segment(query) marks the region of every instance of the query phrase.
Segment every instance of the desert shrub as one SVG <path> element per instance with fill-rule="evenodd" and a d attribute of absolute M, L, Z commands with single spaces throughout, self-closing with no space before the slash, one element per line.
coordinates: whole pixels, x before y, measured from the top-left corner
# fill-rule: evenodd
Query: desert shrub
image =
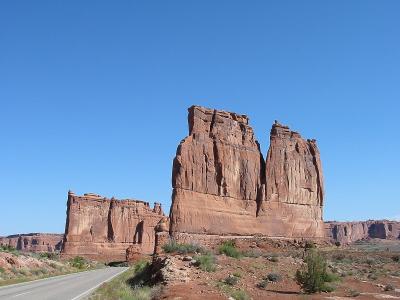
<path fill-rule="evenodd" d="M 265 289 L 267 286 L 269 282 L 270 281 L 263 279 L 265 280 L 263 280 L 257 284 L 257 287 L 261 289 Z"/>
<path fill-rule="evenodd" d="M 0 273 L 5 273 L 5 269 L 2 267 L 0 267 Z"/>
<path fill-rule="evenodd" d="M 75 268 L 79 269 L 83 269 L 88 267 L 88 261 L 84 258 L 80 256 L 77 256 L 70 260 L 70 265 Z"/>
<path fill-rule="evenodd" d="M 309 240 L 308 239 L 305 243 L 305 244 L 304 248 L 307 249 L 312 249 L 316 248 L 316 246 L 314 242 Z"/>
<path fill-rule="evenodd" d="M 29 272 L 25 269 L 20 269 L 19 272 L 20 275 L 24 276 L 28 276 L 29 274 Z"/>
<path fill-rule="evenodd" d="M 16 248 L 9 245 L 0 245 L 0 251 L 7 252 L 12 252 L 16 251 Z"/>
<path fill-rule="evenodd" d="M 391 291 L 395 290 L 395 287 L 393 285 L 389 284 L 384 287 L 384 291 Z"/>
<path fill-rule="evenodd" d="M 258 250 L 250 250 L 242 252 L 243 256 L 248 257 L 254 258 L 258 258 L 258 257 L 262 256 L 262 252 Z"/>
<path fill-rule="evenodd" d="M 239 278 L 235 276 L 231 275 L 229 276 L 224 279 L 224 283 L 232 286 L 236 285 L 239 282 Z"/>
<path fill-rule="evenodd" d="M 343 261 L 346 257 L 347 256 L 343 253 L 337 253 L 333 255 L 332 254 L 332 259 L 335 261 Z"/>
<path fill-rule="evenodd" d="M 242 253 L 236 248 L 235 243 L 234 241 L 230 240 L 222 243 L 219 248 L 219 252 L 220 254 L 224 254 L 230 257 L 236 258 L 240 258 L 242 255 Z"/>
<path fill-rule="evenodd" d="M 196 253 L 200 253 L 204 252 L 204 249 L 200 246 L 195 244 L 177 243 L 173 240 L 170 240 L 167 244 L 163 245 L 162 248 L 166 253 L 176 253 L 181 254 Z"/>
<path fill-rule="evenodd" d="M 40 254 L 39 252 L 39 257 L 42 258 L 53 260 L 57 260 L 58 259 L 58 255 L 57 253 L 45 252 L 41 252 Z"/>
<path fill-rule="evenodd" d="M 269 273 L 264 279 L 269 281 L 272 282 L 276 282 L 281 281 L 282 278 L 280 274 L 274 273 Z"/>
<path fill-rule="evenodd" d="M 242 274 L 238 272 L 234 272 L 233 275 L 234 276 L 240 278 L 242 277 Z"/>
<path fill-rule="evenodd" d="M 329 273 L 327 272 L 324 276 L 324 281 L 327 282 L 334 282 L 339 280 L 339 276 L 335 274 Z"/>
<path fill-rule="evenodd" d="M 336 241 L 335 244 L 336 247 L 340 247 L 341 245 L 342 244 L 338 241 Z"/>
<path fill-rule="evenodd" d="M 235 299 L 236 300 L 249 300 L 250 298 L 248 294 L 244 291 L 242 290 L 236 290 L 231 293 L 231 297 Z"/>
<path fill-rule="evenodd" d="M 134 270 L 135 274 L 142 272 L 148 267 L 149 263 L 148 261 L 144 260 L 139 260 L 134 266 Z"/>
<path fill-rule="evenodd" d="M 374 273 L 372 273 L 368 275 L 368 278 L 372 280 L 377 280 L 378 278 L 378 276 Z"/>
<path fill-rule="evenodd" d="M 355 290 L 351 289 L 348 291 L 349 298 L 350 297 L 358 297 L 360 294 L 361 293 Z"/>
<path fill-rule="evenodd" d="M 375 259 L 371 258 L 367 258 L 364 260 L 364 264 L 365 263 L 371 266 L 372 264 L 373 266 L 376 262 Z"/>
<path fill-rule="evenodd" d="M 302 270 L 297 270 L 296 275 L 296 281 L 302 288 L 306 293 L 313 293 L 325 291 L 328 292 L 333 290 L 333 288 L 325 283 L 331 282 L 332 277 L 328 274 L 327 269 L 327 264 L 325 259 L 316 250 L 310 250 L 305 259 L 306 267 Z"/>
<path fill-rule="evenodd" d="M 270 257 L 269 260 L 269 261 L 274 262 L 278 262 L 279 260 L 280 259 L 276 256 L 272 256 L 274 257 Z"/>
<path fill-rule="evenodd" d="M 216 270 L 215 261 L 215 257 L 210 253 L 204 253 L 204 254 L 194 257 L 195 261 L 196 261 L 195 265 L 201 269 L 201 270 L 209 272 L 213 272 Z"/>
<path fill-rule="evenodd" d="M 394 255 L 391 257 L 394 262 L 400 262 L 400 255 Z"/>

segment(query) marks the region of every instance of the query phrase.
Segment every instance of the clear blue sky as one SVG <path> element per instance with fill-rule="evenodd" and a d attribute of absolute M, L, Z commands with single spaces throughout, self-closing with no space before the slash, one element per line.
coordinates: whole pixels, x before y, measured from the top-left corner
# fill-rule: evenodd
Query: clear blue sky
<path fill-rule="evenodd" d="M 187 134 L 187 108 L 193 103 L 249 115 L 264 154 L 268 150 L 269 130 L 274 119 L 287 124 L 307 138 L 316 138 L 321 151 L 326 187 L 325 220 L 350 220 L 400 216 L 399 198 L 400 142 L 399 136 L 400 92 L 400 1 L 174 1 L 1 1 L 0 6 L 0 195 L 0 235 L 24 232 L 63 232 L 68 188 L 77 193 L 93 192 L 110 197 L 132 197 L 149 201 L 161 201 L 168 213 L 171 194 L 171 168 L 177 145 Z"/>

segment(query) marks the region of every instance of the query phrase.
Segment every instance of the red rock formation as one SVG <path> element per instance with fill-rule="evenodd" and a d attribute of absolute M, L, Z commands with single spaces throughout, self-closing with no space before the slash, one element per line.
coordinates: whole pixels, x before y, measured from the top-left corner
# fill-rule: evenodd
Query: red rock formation
<path fill-rule="evenodd" d="M 13 247 L 20 251 L 31 252 L 56 252 L 61 250 L 61 247 L 63 238 L 63 234 L 58 234 L 36 233 L 30 233 L 28 234 L 20 234 L 12 235 L 5 237 L 0 237 L 0 245 L 4 245 Z"/>
<path fill-rule="evenodd" d="M 181 234 L 242 235 L 260 234 L 270 236 L 320 238 L 324 236 L 324 226 L 322 220 L 323 188 L 321 163 L 315 141 L 304 141 L 299 134 L 291 131 L 285 126 L 275 124 L 271 131 L 271 144 L 267 159 L 266 168 L 258 143 L 255 138 L 247 116 L 195 106 L 189 107 L 189 135 L 179 145 L 173 166 L 172 182 L 173 188 L 170 232 L 174 236 Z"/>
<path fill-rule="evenodd" d="M 349 244 L 356 241 L 366 239 L 372 238 L 387 239 L 400 239 L 400 222 L 384 220 L 367 220 L 369 221 L 349 222 L 325 222 L 326 233 L 327 237 L 333 242 L 339 242 L 342 244 Z"/>
<path fill-rule="evenodd" d="M 287 127 L 275 122 L 271 130 L 270 141 L 270 145 L 266 160 L 266 196 L 261 205 L 258 217 L 263 220 L 268 228 L 267 234 L 272 236 L 291 237 L 305 237 L 312 238 L 324 236 L 324 225 L 322 219 L 322 211 L 324 194 L 322 168 L 319 151 L 315 140 L 304 140 L 299 133 L 292 131 Z"/>
<path fill-rule="evenodd" d="M 136 245 L 136 247 L 142 254 L 150 254 L 154 251 L 155 227 L 164 216 L 160 204 L 156 203 L 153 209 L 150 208 L 148 203 L 136 200 L 124 200 L 108 199 L 95 194 L 84 194 L 84 196 L 77 196 L 69 191 L 68 197 L 67 210 L 67 217 L 65 233 L 65 238 L 62 253 L 63 257 L 72 257 L 77 255 L 99 260 L 104 261 L 125 261 L 127 248 L 131 245 Z"/>

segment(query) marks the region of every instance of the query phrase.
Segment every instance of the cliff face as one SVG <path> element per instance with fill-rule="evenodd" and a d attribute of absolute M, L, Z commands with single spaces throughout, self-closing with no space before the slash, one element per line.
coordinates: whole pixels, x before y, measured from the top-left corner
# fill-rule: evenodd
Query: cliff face
<path fill-rule="evenodd" d="M 270 138 L 270 146 L 267 154 L 266 163 L 266 174 L 265 172 L 266 184 L 265 201 L 262 202 L 258 217 L 266 223 L 265 226 L 269 228 L 268 234 L 273 236 L 292 237 L 322 237 L 324 229 L 322 218 L 323 199 L 324 195 L 322 168 L 319 151 L 315 140 L 304 140 L 299 133 L 292 131 L 287 127 L 275 122 L 271 129 Z"/>
<path fill-rule="evenodd" d="M 323 189 L 321 163 L 315 141 L 305 141 L 298 134 L 279 124 L 275 124 L 271 131 L 271 145 L 265 162 L 247 116 L 195 106 L 189 109 L 189 135 L 179 144 L 173 166 L 172 183 L 173 187 L 172 204 L 170 215 L 171 223 L 170 230 L 172 234 L 177 233 L 236 235 L 262 234 L 272 236 L 295 237 L 324 237 L 322 219 Z"/>
<path fill-rule="evenodd" d="M 62 242 L 63 238 L 63 234 L 57 234 L 35 233 L 30 233 L 28 234 L 20 234 L 12 235 L 4 237 L 0 237 L 0 245 L 11 246 L 15 248 L 20 251 L 31 252 L 55 252 L 61 250 Z"/>
<path fill-rule="evenodd" d="M 326 222 L 325 225 L 326 231 L 326 235 L 331 241 L 335 242 L 339 242 L 342 244 L 349 244 L 356 241 L 370 238 L 389 239 L 400 239 L 400 222 L 384 220 L 368 220 L 370 221 L 350 222 Z"/>
<path fill-rule="evenodd" d="M 78 255 L 94 259 L 105 261 L 112 261 L 125 260 L 126 250 L 129 246 L 134 244 L 141 253 L 146 254 L 150 254 L 154 251 L 155 227 L 164 216 L 160 204 L 156 203 L 153 209 L 150 208 L 148 203 L 136 200 L 121 200 L 109 199 L 93 194 L 86 194 L 83 196 L 78 196 L 70 192 L 68 195 L 67 212 L 67 216 L 64 245 L 62 251 L 62 256 L 74 256 Z"/>

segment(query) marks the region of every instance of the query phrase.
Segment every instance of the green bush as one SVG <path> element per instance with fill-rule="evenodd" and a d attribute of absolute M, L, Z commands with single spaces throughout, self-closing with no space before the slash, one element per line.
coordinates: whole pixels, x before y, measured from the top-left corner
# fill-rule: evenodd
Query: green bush
<path fill-rule="evenodd" d="M 0 273 L 5 273 L 5 269 L 1 267 L 0 268 Z"/>
<path fill-rule="evenodd" d="M 204 253 L 204 254 L 194 257 L 195 261 L 196 259 L 196 263 L 195 265 L 201 269 L 201 270 L 209 272 L 213 272 L 216 270 L 215 261 L 215 257 L 210 253 Z"/>
<path fill-rule="evenodd" d="M 309 240 L 308 239 L 305 243 L 305 249 L 312 249 L 316 248 L 316 246 L 314 242 Z"/>
<path fill-rule="evenodd" d="M 400 262 L 400 255 L 393 255 L 392 258 L 393 261 L 396 262 Z"/>
<path fill-rule="evenodd" d="M 84 258 L 80 256 L 77 256 L 70 260 L 70 265 L 75 268 L 79 269 L 83 269 L 88 267 L 88 261 Z"/>
<path fill-rule="evenodd" d="M 135 274 L 142 272 L 149 266 L 149 262 L 145 260 L 139 260 L 134 266 L 134 270 Z"/>
<path fill-rule="evenodd" d="M 220 254 L 224 254 L 230 257 L 236 258 L 240 258 L 242 255 L 242 254 L 235 246 L 235 245 L 234 241 L 230 240 L 222 243 L 219 248 L 219 252 Z"/>
<path fill-rule="evenodd" d="M 166 253 L 176 253 L 181 254 L 196 253 L 200 253 L 204 252 L 204 249 L 200 246 L 195 244 L 177 243 L 175 242 L 177 241 L 170 240 L 167 244 L 163 245 L 162 248 Z"/>
<path fill-rule="evenodd" d="M 277 256 L 272 256 L 268 258 L 269 261 L 274 262 L 278 262 L 279 260 Z"/>
<path fill-rule="evenodd" d="M 281 281 L 282 278 L 280 274 L 275 273 L 271 273 L 267 275 L 265 279 L 264 277 L 264 280 L 267 280 L 271 282 L 276 282 Z"/>
<path fill-rule="evenodd" d="M 13 247 L 9 245 L 0 245 L 0 251 L 8 252 L 12 252 L 16 251 L 16 248 Z"/>
<path fill-rule="evenodd" d="M 242 255 L 246 257 L 257 258 L 261 256 L 262 256 L 262 252 L 258 250 L 250 250 L 242 252 Z"/>
<path fill-rule="evenodd" d="M 263 279 L 265 280 L 263 280 L 257 284 L 257 287 L 261 289 L 265 289 L 267 286 L 269 282 L 270 281 Z"/>
<path fill-rule="evenodd" d="M 224 279 L 224 283 L 232 286 L 236 285 L 239 282 L 239 278 L 235 276 L 231 275 L 229 276 Z"/>
<path fill-rule="evenodd" d="M 349 295 L 349 297 L 358 297 L 360 294 L 361 293 L 355 290 L 351 289 L 350 289 L 348 293 Z"/>
<path fill-rule="evenodd" d="M 41 252 L 43 253 L 39 253 L 39 257 L 42 258 L 44 258 L 52 260 L 56 260 L 58 259 L 58 255 L 57 253 L 45 252 Z"/>
<path fill-rule="evenodd" d="M 335 278 L 333 276 L 327 273 L 327 264 L 325 259 L 315 250 L 309 250 L 305 260 L 306 265 L 304 270 L 297 270 L 296 275 L 296 281 L 302 288 L 306 293 L 329 292 L 333 290 L 333 288 L 325 283 L 330 282 Z"/>
<path fill-rule="evenodd" d="M 384 291 L 391 291 L 395 290 L 395 287 L 391 284 L 389 284 L 384 287 Z"/>
<path fill-rule="evenodd" d="M 236 300 L 249 300 L 250 298 L 249 296 L 245 291 L 241 290 L 236 290 L 238 291 L 234 291 L 231 293 L 231 297 L 235 299 Z"/>

